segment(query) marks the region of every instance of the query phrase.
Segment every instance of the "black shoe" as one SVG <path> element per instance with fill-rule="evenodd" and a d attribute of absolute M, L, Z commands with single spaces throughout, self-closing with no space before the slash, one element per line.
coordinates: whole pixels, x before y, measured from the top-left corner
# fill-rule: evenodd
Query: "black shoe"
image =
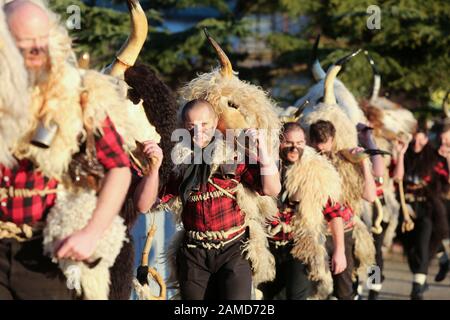
<path fill-rule="evenodd" d="M 443 281 L 446 277 L 449 270 L 449 261 L 447 260 L 446 262 L 442 263 L 439 264 L 439 270 L 435 277 L 435 281 L 438 282 L 439 282 Z"/>
<path fill-rule="evenodd" d="M 411 296 L 410 294 L 411 300 L 423 300 L 423 293 L 428 289 L 428 285 L 426 284 L 421 285 L 421 284 L 414 282 L 413 283 L 411 294 Z"/>
<path fill-rule="evenodd" d="M 371 290 L 369 290 L 368 299 L 369 300 L 378 300 L 379 295 L 379 291 Z"/>

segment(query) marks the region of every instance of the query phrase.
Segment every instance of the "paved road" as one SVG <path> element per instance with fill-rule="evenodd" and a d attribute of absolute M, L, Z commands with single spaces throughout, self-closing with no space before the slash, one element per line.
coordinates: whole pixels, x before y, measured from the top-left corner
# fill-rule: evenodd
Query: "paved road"
<path fill-rule="evenodd" d="M 380 296 L 380 300 L 409 300 L 409 298 L 411 287 L 412 276 L 408 268 L 406 258 L 399 252 L 385 254 L 385 276 L 386 278 Z M 425 292 L 424 297 L 425 300 L 450 300 L 450 271 L 447 275 L 447 278 L 443 281 L 438 283 L 433 280 L 438 270 L 438 263 L 437 259 L 434 259 L 430 267 L 428 279 L 429 286 L 429 290 Z M 367 297 L 367 292 L 365 289 L 364 293 L 364 297 Z"/>

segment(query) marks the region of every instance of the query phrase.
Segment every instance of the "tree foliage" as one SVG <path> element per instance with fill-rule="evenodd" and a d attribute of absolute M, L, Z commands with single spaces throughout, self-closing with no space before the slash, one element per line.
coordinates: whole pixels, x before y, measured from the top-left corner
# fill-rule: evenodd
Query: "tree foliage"
<path fill-rule="evenodd" d="M 217 64 L 216 59 L 201 30 L 206 27 L 224 47 L 242 78 L 261 85 L 268 90 L 283 104 L 292 104 L 312 83 L 308 68 L 313 42 L 318 33 L 322 34 L 319 56 L 325 68 L 338 58 L 358 48 L 364 48 L 371 53 L 382 75 L 382 89 L 410 106 L 426 106 L 442 92 L 446 92 L 450 86 L 450 59 L 448 50 L 450 39 L 450 2 L 443 0 L 422 1 L 418 0 L 351 0 L 347 1 L 329 0 L 256 0 L 252 1 L 200 0 L 140 0 L 148 15 L 151 27 L 147 42 L 139 60 L 153 67 L 174 89 L 200 72 L 209 70 Z M 71 31 L 77 50 L 91 52 L 95 68 L 101 68 L 110 62 L 128 35 L 130 23 L 127 12 L 86 5 L 79 0 L 57 0 L 52 2 L 55 9 L 64 18 L 68 17 L 67 6 L 77 4 L 82 8 L 82 29 Z M 364 56 L 360 55 L 351 60 L 339 76 L 358 98 L 369 97 L 371 86 L 371 70 Z M 215 14 L 193 23 L 191 27 L 181 32 L 172 32 L 164 26 L 172 9 L 198 8 L 207 7 Z M 275 13 L 294 22 L 305 16 L 308 22 L 299 32 L 286 33 L 275 29 L 264 35 L 258 34 L 252 26 L 252 17 L 270 18 Z M 257 66 L 244 64 L 249 56 L 233 49 L 233 39 L 245 40 L 253 37 L 271 51 L 269 64 Z M 367 26 L 368 5 L 377 5 L 381 10 L 381 29 L 370 30 Z M 124 3 L 124 0 L 115 0 L 114 3 Z M 253 59 L 259 59 L 258 51 Z"/>

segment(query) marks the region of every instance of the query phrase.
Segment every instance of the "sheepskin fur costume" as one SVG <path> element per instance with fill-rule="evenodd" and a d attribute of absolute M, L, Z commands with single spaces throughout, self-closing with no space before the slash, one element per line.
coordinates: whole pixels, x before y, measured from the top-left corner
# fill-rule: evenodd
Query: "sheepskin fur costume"
<path fill-rule="evenodd" d="M 0 89 L 0 164 L 11 168 L 16 162 L 12 156 L 11 148 L 17 140 L 20 133 L 25 131 L 29 114 L 28 110 L 29 104 L 28 83 L 27 75 L 22 57 L 16 46 L 8 28 L 3 7 L 3 1 L 0 1 L 0 77 L 1 88 Z"/>
<path fill-rule="evenodd" d="M 223 131 L 226 129 L 247 129 L 242 126 L 237 117 L 232 116 L 228 109 L 232 109 L 243 118 L 248 128 L 267 129 L 270 138 L 268 142 L 269 150 L 274 155 L 278 155 L 279 134 L 281 123 L 276 112 L 275 104 L 261 88 L 241 80 L 234 74 L 226 77 L 220 72 L 220 67 L 211 72 L 200 75 L 182 88 L 180 94 L 183 104 L 194 99 L 202 99 L 206 100 L 213 106 L 214 110 L 219 116 L 219 128 Z"/>
<path fill-rule="evenodd" d="M 108 299 L 110 280 L 109 268 L 112 266 L 122 246 L 123 242 L 127 240 L 125 236 L 125 226 L 121 217 L 117 216 L 98 243 L 94 253 L 90 259 L 94 261 L 99 258 L 101 259 L 97 265 L 91 268 L 82 262 L 65 259 L 59 260 L 53 259 L 60 267 L 67 279 L 67 284 L 70 289 L 75 289 L 78 295 L 83 295 L 83 299 L 89 299 L 104 300 Z M 60 184 L 57 195 L 57 201 L 48 214 L 44 231 L 44 252 L 51 257 L 55 250 L 55 246 L 59 240 L 63 239 L 86 226 L 91 217 L 97 202 L 97 198 L 94 191 L 78 190 L 71 190 L 64 188 Z"/>
<path fill-rule="evenodd" d="M 124 82 L 92 70 L 81 70 L 77 67 L 75 56 L 71 47 L 71 40 L 65 28 L 59 22 L 58 17 L 39 0 L 32 0 L 47 12 L 51 22 L 49 49 L 51 65 L 47 85 L 33 87 L 31 109 L 32 118 L 30 125 L 15 147 L 14 154 L 19 158 L 25 158 L 33 161 L 37 169 L 50 178 L 54 178 L 63 183 L 59 189 L 55 205 L 48 217 L 44 240 L 48 254 L 54 253 L 52 249 L 58 239 L 82 228 L 91 217 L 96 205 L 96 197 L 90 190 L 74 190 L 68 175 L 68 168 L 73 157 L 79 150 L 86 137 L 85 126 L 89 125 L 95 132 L 101 134 L 103 121 L 109 116 L 124 141 L 124 149 L 130 152 L 136 148 L 136 141 L 153 140 L 159 142 L 160 138 L 155 129 L 148 121 L 142 103 L 135 105 L 127 98 L 128 87 Z M 70 284 L 87 299 L 107 299 L 109 292 L 109 269 L 113 264 L 126 237 L 123 219 L 117 218 L 99 243 L 95 256 L 103 258 L 97 266 L 89 270 L 82 264 L 77 264 L 75 269 L 68 261 L 59 261 L 60 266 L 68 278 Z M 40 121 L 47 125 L 51 123 L 58 125 L 58 129 L 50 147 L 46 150 L 29 144 Z M 80 105 L 80 94 L 85 91 L 89 97 L 83 112 Z"/>
<path fill-rule="evenodd" d="M 308 135 L 310 125 L 320 120 L 330 121 L 335 126 L 336 132 L 332 152 L 331 161 L 337 170 L 342 180 L 342 193 L 339 202 L 348 204 L 352 209 L 354 213 L 355 226 L 353 232 L 353 237 L 355 240 L 355 256 L 359 263 L 358 272 L 366 272 L 368 267 L 373 265 L 375 257 L 375 250 L 372 237 L 367 227 L 360 219 L 362 200 L 362 195 L 364 183 L 362 171 L 361 167 L 348 161 L 337 152 L 341 150 L 353 148 L 357 146 L 357 132 L 355 126 L 341 109 L 338 106 L 320 103 L 311 110 L 311 112 L 301 117 L 300 123 Z"/>
<path fill-rule="evenodd" d="M 245 225 L 249 230 L 249 238 L 243 248 L 246 258 L 250 261 L 253 273 L 253 282 L 255 286 L 263 282 L 273 280 L 275 276 L 275 263 L 274 258 L 269 250 L 266 226 L 266 220 L 272 221 L 277 213 L 276 200 L 272 197 L 259 195 L 258 193 L 249 189 L 240 183 L 236 188 L 234 194 L 236 196 L 238 206 L 245 215 Z M 233 147 L 226 143 L 221 139 L 215 139 L 213 149 L 211 169 L 211 175 L 215 174 L 220 169 L 219 165 L 235 160 L 236 152 Z M 167 283 L 170 288 L 178 288 L 176 253 L 184 238 L 185 230 L 180 230 L 174 236 L 167 252 L 166 257 L 170 270 L 170 275 Z M 192 155 L 191 147 L 184 142 L 177 143 L 173 151 L 174 162 L 177 164 L 174 169 L 175 175 L 183 175 L 187 165 L 183 164 L 183 160 Z M 164 208 L 174 212 L 176 223 L 181 223 L 182 207 L 180 197 L 174 197 L 168 203 L 158 207 L 157 210 Z"/>
<path fill-rule="evenodd" d="M 334 88 L 337 104 L 345 113 L 348 116 L 352 123 L 356 124 L 360 122 L 365 122 L 365 117 L 357 101 L 353 95 L 339 79 L 335 79 L 334 84 Z M 305 103 L 306 99 L 310 103 L 306 106 L 303 112 L 304 116 L 313 111 L 313 107 L 317 105 L 323 96 L 324 88 L 324 78 L 311 87 L 306 94 L 306 95 L 299 99 L 294 103 L 294 107 L 297 108 Z"/>
<path fill-rule="evenodd" d="M 311 147 L 305 147 L 302 155 L 299 161 L 292 165 L 287 171 L 285 185 L 288 192 L 288 197 L 299 202 L 292 224 L 295 244 L 291 252 L 293 256 L 301 261 L 308 266 L 308 275 L 310 280 L 314 282 L 316 286 L 313 298 L 320 299 L 325 299 L 332 293 L 333 287 L 333 282 L 329 267 L 329 259 L 325 245 L 327 223 L 323 215 L 323 211 L 329 199 L 333 202 L 337 201 L 341 196 L 341 179 L 338 173 L 332 164 L 324 157 L 319 155 Z"/>

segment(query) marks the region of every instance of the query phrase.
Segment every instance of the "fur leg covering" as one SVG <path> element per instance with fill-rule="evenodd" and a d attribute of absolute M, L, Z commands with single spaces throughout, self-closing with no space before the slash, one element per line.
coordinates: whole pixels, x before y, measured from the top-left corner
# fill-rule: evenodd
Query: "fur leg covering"
<path fill-rule="evenodd" d="M 85 263 L 65 259 L 58 261 L 59 266 L 67 278 L 68 286 L 76 289 L 77 293 L 87 299 L 108 299 L 110 280 L 109 268 L 113 265 L 115 260 L 121 249 L 123 242 L 126 241 L 125 232 L 126 228 L 121 217 L 117 216 L 113 221 L 111 225 L 99 242 L 91 260 L 101 258 L 100 262 L 94 267 L 90 269 Z M 81 192 L 74 192 L 59 188 L 55 205 L 50 211 L 47 219 L 47 223 L 44 232 L 44 252 L 52 257 L 58 240 L 61 240 L 86 226 L 91 217 L 96 206 L 97 200 L 95 193 L 91 191 L 82 190 Z"/>
<path fill-rule="evenodd" d="M 111 284 L 109 294 L 109 300 L 129 300 L 132 292 L 132 281 L 134 274 L 134 263 L 135 255 L 134 251 L 135 249 L 134 244 L 128 230 L 127 231 L 127 238 L 131 240 L 124 243 L 120 252 L 114 264 L 110 269 Z"/>
<path fill-rule="evenodd" d="M 357 261 L 357 267 L 356 271 L 358 274 L 362 274 L 366 275 L 369 267 L 375 265 L 375 248 L 373 238 L 367 227 L 358 216 L 354 216 L 354 221 L 355 223 L 353 231 L 353 236 L 355 243 L 355 250 L 354 254 Z"/>
<path fill-rule="evenodd" d="M 258 196 L 256 193 L 245 188 L 240 184 L 236 191 L 237 202 L 243 213 L 245 213 L 245 220 L 249 230 L 249 238 L 243 248 L 243 252 L 248 260 L 250 260 L 253 272 L 253 282 L 256 287 L 260 283 L 273 280 L 275 277 L 275 260 L 269 249 L 267 234 L 266 223 L 274 218 L 277 212 L 276 203 L 273 198 L 265 196 Z"/>

